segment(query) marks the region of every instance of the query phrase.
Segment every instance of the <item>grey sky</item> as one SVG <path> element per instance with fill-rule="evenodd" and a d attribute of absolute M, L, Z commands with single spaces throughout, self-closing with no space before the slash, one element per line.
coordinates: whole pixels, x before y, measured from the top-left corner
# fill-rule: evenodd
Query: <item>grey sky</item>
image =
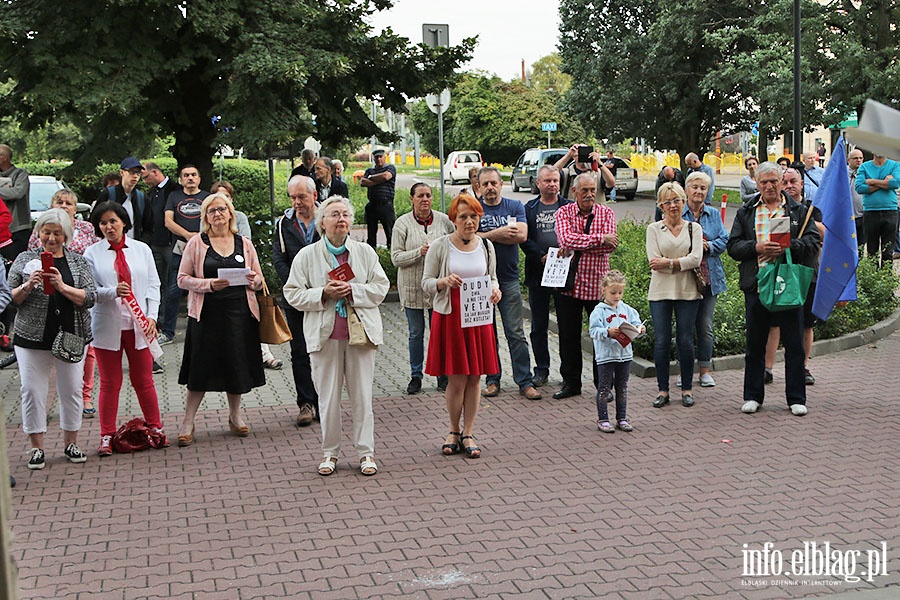
<path fill-rule="evenodd" d="M 445 0 L 395 0 L 394 8 L 376 15 L 372 22 L 376 33 L 390 26 L 396 34 L 409 38 L 412 43 L 422 42 L 422 23 L 450 24 L 450 44 L 458 44 L 464 37 L 480 36 L 471 61 L 463 66 L 463 70 L 483 70 L 497 75 L 506 81 L 521 74 L 521 59 L 525 60 L 526 70 L 536 60 L 555 51 L 558 35 L 559 18 L 557 2 L 525 2 L 510 0 L 491 0 L 479 3 L 463 2 L 452 2 Z"/>

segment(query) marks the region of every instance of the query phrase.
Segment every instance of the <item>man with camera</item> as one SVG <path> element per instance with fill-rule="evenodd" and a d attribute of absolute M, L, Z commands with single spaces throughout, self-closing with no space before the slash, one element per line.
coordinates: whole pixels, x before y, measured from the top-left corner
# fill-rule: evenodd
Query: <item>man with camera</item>
<path fill-rule="evenodd" d="M 593 173 L 595 177 L 596 189 L 599 194 L 604 189 L 615 188 L 615 178 L 606 163 L 602 155 L 594 150 L 593 146 L 581 144 L 574 144 L 569 148 L 568 152 L 553 165 L 560 173 L 561 180 L 560 185 L 561 195 L 570 200 L 575 200 L 574 187 L 573 183 L 576 177 L 583 173 Z"/>

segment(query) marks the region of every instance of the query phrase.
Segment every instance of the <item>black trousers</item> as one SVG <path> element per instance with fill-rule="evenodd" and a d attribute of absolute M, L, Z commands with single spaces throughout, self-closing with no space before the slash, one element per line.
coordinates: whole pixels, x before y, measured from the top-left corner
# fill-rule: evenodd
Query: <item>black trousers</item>
<path fill-rule="evenodd" d="M 875 257 L 880 256 L 883 264 L 892 264 L 892 258 L 898 222 L 898 210 L 885 210 L 883 211 L 865 211 L 864 216 L 864 224 L 868 254 Z"/>
<path fill-rule="evenodd" d="M 764 377 L 765 365 L 765 349 L 770 328 L 776 326 L 780 327 L 781 341 L 785 351 L 785 393 L 788 405 L 799 404 L 806 404 L 806 392 L 804 366 L 805 354 L 803 347 L 803 308 L 771 313 L 761 303 L 756 292 L 745 292 L 745 308 L 747 349 L 745 355 L 745 368 L 743 392 L 744 401 L 752 400 L 763 404 L 765 393 Z"/>
<path fill-rule="evenodd" d="M 581 389 L 582 385 L 582 352 L 581 343 L 583 327 L 583 321 L 582 314 L 590 315 L 594 308 L 598 304 L 599 300 L 581 300 L 560 292 L 557 297 L 556 312 L 559 334 L 560 374 L 565 386 Z M 598 371 L 596 363 L 592 360 L 593 381 L 596 388 L 599 381 Z"/>
<path fill-rule="evenodd" d="M 298 407 L 308 404 L 315 408 L 318 415 L 318 396 L 312 380 L 310 361 L 303 332 L 303 313 L 290 306 L 282 306 L 293 338 L 290 343 L 292 370 L 296 391 L 297 403 Z"/>
<path fill-rule="evenodd" d="M 367 242 L 372 248 L 376 248 L 377 240 L 378 223 L 382 223 L 386 238 L 387 248 L 391 249 L 391 243 L 392 231 L 396 218 L 393 205 L 392 203 L 384 203 L 374 204 L 370 201 L 365 208 L 365 219 L 367 226 Z"/>

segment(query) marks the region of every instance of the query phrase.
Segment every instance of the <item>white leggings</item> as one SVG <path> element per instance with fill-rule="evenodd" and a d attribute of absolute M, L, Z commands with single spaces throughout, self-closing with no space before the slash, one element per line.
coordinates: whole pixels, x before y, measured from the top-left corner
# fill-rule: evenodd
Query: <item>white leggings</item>
<path fill-rule="evenodd" d="M 79 431 L 81 427 L 83 404 L 82 393 L 84 360 L 73 364 L 56 359 L 49 350 L 39 350 L 15 346 L 15 352 L 18 364 L 21 384 L 23 430 L 25 434 L 47 433 L 47 420 L 46 405 L 48 393 L 50 366 L 55 366 L 57 387 L 59 402 L 60 428 L 65 431 Z"/>

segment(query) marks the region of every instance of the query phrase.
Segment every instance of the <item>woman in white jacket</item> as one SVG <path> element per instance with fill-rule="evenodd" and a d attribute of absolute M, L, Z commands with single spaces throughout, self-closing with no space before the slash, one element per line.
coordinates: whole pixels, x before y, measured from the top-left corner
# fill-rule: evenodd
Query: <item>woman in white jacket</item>
<path fill-rule="evenodd" d="M 315 222 L 322 239 L 301 249 L 293 261 L 289 278 L 283 289 L 284 298 L 291 306 L 304 313 L 303 328 L 310 359 L 314 384 L 318 393 L 324 458 L 317 471 L 321 475 L 330 475 L 336 470 L 341 441 L 341 393 L 345 382 L 352 407 L 354 445 L 360 460 L 360 470 L 363 475 L 374 475 L 377 471 L 374 455 L 374 419 L 372 407 L 372 389 L 376 348 L 383 343 L 383 330 L 379 306 L 387 294 L 389 282 L 374 250 L 366 244 L 350 239 L 349 234 L 355 213 L 349 199 L 334 195 L 321 203 L 316 212 Z"/>
<path fill-rule="evenodd" d="M 152 376 L 153 358 L 150 351 L 150 343 L 157 335 L 156 326 L 160 295 L 160 284 L 151 250 L 145 243 L 124 236 L 131 227 L 130 219 L 123 206 L 115 202 L 104 202 L 94 209 L 90 219 L 101 240 L 87 249 L 84 255 L 91 268 L 97 289 L 97 301 L 92 310 L 92 328 L 100 378 L 99 409 L 101 440 L 98 455 L 105 456 L 112 454 L 111 440 L 117 429 L 117 413 L 123 375 L 122 362 L 123 349 L 128 358 L 130 379 L 137 396 L 146 424 L 161 436 L 161 445 L 168 445 L 163 434 L 157 394 Z"/>

